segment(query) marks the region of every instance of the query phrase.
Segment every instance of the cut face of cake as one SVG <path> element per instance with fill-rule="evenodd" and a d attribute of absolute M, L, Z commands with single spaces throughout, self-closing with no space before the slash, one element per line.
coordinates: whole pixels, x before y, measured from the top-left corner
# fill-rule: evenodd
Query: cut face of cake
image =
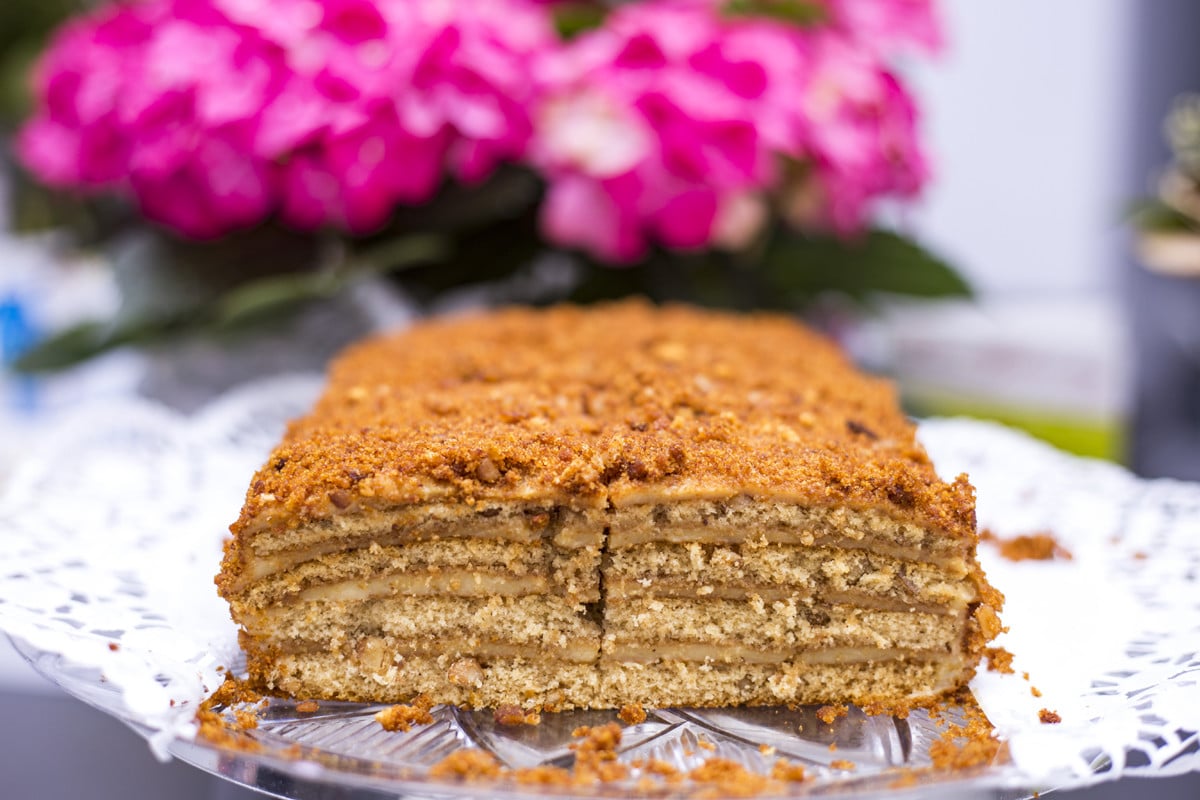
<path fill-rule="evenodd" d="M 888 383 L 857 373 L 831 344 L 781 315 L 744 316 L 624 303 L 591 309 L 512 310 L 428 323 L 354 346 L 333 364 L 325 393 L 309 415 L 294 422 L 250 486 L 217 580 L 238 624 L 251 678 L 263 690 L 303 697 L 399 703 L 425 693 L 435 702 L 485 707 L 509 704 L 550 709 L 797 703 L 858 703 L 900 708 L 935 700 L 969 680 L 987 642 L 999 632 L 999 597 L 977 565 L 973 490 L 964 478 L 940 481 Z"/>

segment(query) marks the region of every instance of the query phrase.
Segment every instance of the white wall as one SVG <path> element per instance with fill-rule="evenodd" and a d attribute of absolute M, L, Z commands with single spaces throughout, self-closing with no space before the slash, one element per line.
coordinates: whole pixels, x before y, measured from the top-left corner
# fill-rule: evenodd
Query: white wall
<path fill-rule="evenodd" d="M 1126 164 L 1134 48 L 1132 24 L 1138 0 L 941 0 L 949 45 L 935 61 L 909 65 L 922 106 L 935 175 L 921 208 L 909 218 L 918 234 L 958 264 L 984 296 L 1056 292 L 1113 293 L 1123 257 L 1122 216 L 1129 201 Z"/>

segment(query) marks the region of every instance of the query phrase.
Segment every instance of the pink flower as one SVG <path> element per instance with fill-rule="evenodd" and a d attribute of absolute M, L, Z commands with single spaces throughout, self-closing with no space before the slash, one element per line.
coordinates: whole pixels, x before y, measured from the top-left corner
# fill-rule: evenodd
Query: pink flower
<path fill-rule="evenodd" d="M 356 233 L 368 232 L 384 223 L 396 205 L 424 203 L 435 194 L 447 172 L 468 183 L 484 180 L 499 164 L 523 158 L 533 130 L 528 116 L 535 97 L 524 65 L 557 42 L 547 14 L 527 0 L 461 0 L 455 3 L 421 0 L 376 3 L 365 0 L 323 0 L 315 6 L 321 13 L 283 25 L 269 20 L 274 10 L 240 0 L 217 0 L 249 23 L 278 27 L 292 73 L 285 88 L 263 114 L 254 147 L 262 158 L 285 160 L 282 216 L 290 224 L 307 229 L 331 223 Z"/>
<path fill-rule="evenodd" d="M 542 229 L 550 239 L 623 264 L 638 260 L 652 243 L 675 249 L 748 246 L 769 217 L 766 209 L 773 201 L 797 224 L 850 234 L 862 227 L 873 201 L 885 195 L 910 196 L 922 186 L 927 171 L 916 134 L 914 104 L 880 58 L 894 43 L 881 38 L 886 21 L 898 19 L 900 5 L 916 9 L 916 21 L 893 37 L 933 43 L 928 1 L 831 0 L 831 24 L 808 29 L 767 17 L 728 17 L 717 0 L 648 0 L 616 11 L 602 29 L 587 34 L 541 64 L 540 77 L 546 87 L 534 156 L 549 182 Z"/>
<path fill-rule="evenodd" d="M 105 186 L 124 176 L 130 143 L 115 110 L 134 56 L 151 35 L 156 11 L 145 6 L 111 8 L 90 18 L 70 22 L 58 32 L 54 42 L 34 71 L 33 88 L 42 103 L 38 113 L 26 126 L 17 140 L 17 153 L 41 180 L 52 186 L 90 189 Z"/>
<path fill-rule="evenodd" d="M 942 47 L 943 37 L 934 0 L 828 0 L 836 24 L 843 33 L 862 43 L 875 52 L 886 56 L 910 46 L 933 52 Z"/>
<path fill-rule="evenodd" d="M 51 185 L 87 191 L 108 190 L 131 195 L 147 216 L 191 237 L 209 238 L 259 223 L 273 215 L 304 229 L 335 226 L 360 234 L 381 226 L 398 204 L 426 202 L 448 174 L 470 183 L 485 179 L 500 163 L 522 159 L 533 132 L 528 112 L 535 100 L 526 65 L 557 42 L 547 11 L 528 0 L 145 0 L 108 7 L 71 23 L 60 32 L 41 61 L 35 88 L 40 108 L 21 133 L 18 152 L 29 170 Z"/>

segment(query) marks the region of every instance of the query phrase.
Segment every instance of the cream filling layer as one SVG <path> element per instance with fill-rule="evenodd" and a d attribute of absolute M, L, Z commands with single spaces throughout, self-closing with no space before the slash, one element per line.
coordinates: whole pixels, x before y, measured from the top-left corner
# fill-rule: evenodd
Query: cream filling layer
<path fill-rule="evenodd" d="M 600 657 L 599 664 L 650 664 L 667 661 L 720 664 L 808 664 L 833 665 L 914 661 L 951 664 L 961 659 L 956 653 L 915 648 L 891 649 L 864 647 L 835 647 L 804 651 L 762 650 L 736 645 L 718 647 L 697 643 L 673 643 L 654 647 L 627 645 Z M 434 643 L 408 642 L 398 644 L 383 638 L 371 637 L 360 640 L 354 647 L 340 652 L 340 656 L 370 670 L 377 670 L 411 657 L 434 657 L 490 659 L 507 659 L 518 658 L 538 661 L 546 657 L 542 648 L 465 638 L 446 638 Z M 597 662 L 598 651 L 594 641 L 574 640 L 554 649 L 554 660 L 580 664 Z M 298 641 L 275 647 L 276 652 L 283 654 L 321 653 L 327 650 L 309 643 Z"/>
<path fill-rule="evenodd" d="M 720 529 L 696 528 L 679 529 L 660 528 L 622 532 L 614 530 L 608 535 L 607 546 L 609 551 L 649 544 L 666 543 L 670 544 L 737 545 L 750 541 L 765 544 L 777 544 L 821 548 L 831 548 L 872 553 L 918 564 L 933 564 L 956 576 L 965 576 L 969 570 L 960 548 L 956 545 L 932 550 L 830 534 L 815 534 L 811 531 L 780 529 L 757 531 L 751 534 Z"/>
<path fill-rule="evenodd" d="M 334 601 L 358 602 L 400 595 L 420 596 L 441 595 L 454 595 L 468 597 L 484 597 L 489 596 L 510 597 L 551 594 L 552 587 L 548 576 L 531 575 L 518 578 L 502 573 L 462 569 L 446 569 L 422 574 L 397 574 L 359 581 L 348 581 L 309 587 L 295 597 L 296 602 Z"/>
<path fill-rule="evenodd" d="M 605 593 L 608 600 L 619 601 L 636 598 L 703 599 L 748 600 L 756 596 L 766 602 L 786 601 L 800 599 L 818 599 L 825 603 L 849 605 L 872 610 L 954 615 L 962 612 L 973 599 L 973 594 L 964 592 L 943 602 L 914 601 L 875 595 L 865 591 L 815 591 L 809 586 L 775 586 L 755 584 L 711 584 L 699 585 L 681 580 L 657 579 L 650 583 L 634 579 L 619 578 L 605 580 Z"/>
<path fill-rule="evenodd" d="M 539 645 L 517 644 L 467 637 L 443 637 L 434 642 L 402 642 L 384 637 L 367 637 L 340 651 L 343 658 L 373 669 L 400 662 L 409 657 L 447 657 L 451 659 L 464 658 L 541 658 L 547 651 Z M 554 660 L 575 663 L 594 663 L 599 654 L 599 645 L 595 639 L 568 639 L 554 647 Z M 275 645 L 275 650 L 287 654 L 300 654 L 304 652 L 330 652 L 328 646 L 298 639 Z"/>
<path fill-rule="evenodd" d="M 658 646 L 625 645 L 605 653 L 601 662 L 648 664 L 664 661 L 678 661 L 694 663 L 740 664 L 813 664 L 832 665 L 891 662 L 909 660 L 943 663 L 953 663 L 961 661 L 960 655 L 936 650 L 857 647 L 833 647 L 820 649 L 792 650 L 763 650 L 737 645 L 716 646 L 696 643 L 671 643 Z"/>
<path fill-rule="evenodd" d="M 810 604 L 800 601 L 781 601 L 773 603 L 716 600 L 697 602 L 683 600 L 649 599 L 607 604 L 604 621 L 605 650 L 630 644 L 667 645 L 682 641 L 711 644 L 718 647 L 733 643 L 763 649 L 802 649 L 835 647 L 932 648 L 953 649 L 962 638 L 965 622 L 964 616 L 867 610 L 856 607 Z"/>
<path fill-rule="evenodd" d="M 501 572 L 459 569 L 441 569 L 436 571 L 387 575 L 366 580 L 346 581 L 312 586 L 291 597 L 281 605 L 320 601 L 359 602 L 383 599 L 397 595 L 483 597 L 558 596 L 560 585 L 544 575 L 529 575 L 517 577 Z M 827 591 L 814 594 L 812 588 L 804 586 L 784 587 L 753 585 L 712 585 L 698 586 L 680 581 L 656 581 L 648 586 L 638 581 L 618 579 L 606 583 L 606 597 L 611 601 L 659 598 L 677 600 L 736 600 L 749 601 L 756 598 L 766 602 L 813 599 L 832 604 L 849 605 L 872 610 L 937 614 L 957 614 L 964 610 L 972 599 L 970 595 L 955 597 L 944 603 L 915 602 L 878 596 L 865 591 Z M 600 598 L 583 596 L 581 602 L 591 602 Z"/>
<path fill-rule="evenodd" d="M 962 581 L 969 573 L 968 565 L 960 558 L 941 560 L 921 561 L 921 552 L 876 545 L 868 547 L 857 541 L 826 538 L 812 541 L 801 546 L 830 550 L 832 559 L 838 548 L 860 555 L 876 555 L 924 567 L 935 566 L 942 572 L 945 580 L 959 582 L 962 591 L 973 592 Z M 237 580 L 230 588 L 233 594 L 241 594 L 257 582 L 298 566 L 341 552 L 352 553 L 356 548 L 330 542 L 323 546 L 259 558 L 247 565 Z M 740 546 L 747 537 L 735 538 L 730 536 L 697 538 L 697 531 L 677 539 L 665 538 L 659 541 L 678 545 Z M 624 551 L 618 551 L 611 556 L 621 565 L 619 569 L 607 571 L 618 581 L 628 578 L 658 582 L 658 576 L 643 577 L 634 574 L 636 564 L 626 566 L 620 562 L 630 562 L 634 558 Z M 586 548 L 575 548 L 565 553 L 546 546 L 545 550 L 534 551 L 534 559 L 544 562 L 546 558 L 569 558 L 574 554 L 586 554 Z M 385 537 L 379 541 L 372 540 L 361 544 L 364 549 L 402 546 L 401 542 Z M 755 582 L 752 577 L 745 585 L 767 586 L 760 581 Z M 637 593 L 632 585 L 626 584 L 626 593 Z M 797 542 L 770 542 L 796 547 Z M 635 548 L 648 542 L 628 545 Z M 456 545 L 465 544 L 455 540 Z M 594 594 L 598 594 L 598 585 Z"/>

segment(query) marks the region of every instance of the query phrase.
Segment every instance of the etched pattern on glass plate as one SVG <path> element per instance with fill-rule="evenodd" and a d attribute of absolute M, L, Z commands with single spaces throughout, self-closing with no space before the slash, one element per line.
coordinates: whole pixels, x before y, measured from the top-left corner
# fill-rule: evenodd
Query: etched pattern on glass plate
<path fill-rule="evenodd" d="M 273 379 L 234 393 L 190 419 L 141 401 L 86 410 L 41 445 L 0 496 L 0 627 L 41 671 L 76 696 L 130 723 L 156 748 L 243 783 L 290 797 L 376 797 L 493 794 L 497 792 L 427 782 L 427 767 L 459 749 L 478 746 L 509 767 L 570 764 L 573 728 L 614 718 L 610 712 L 545 715 L 538 727 L 499 727 L 488 713 L 438 708 L 434 724 L 390 734 L 374 722 L 372 707 L 323 703 L 315 714 L 301 713 L 288 701 L 271 700 L 253 737 L 259 747 L 254 753 L 195 741 L 195 707 L 238 662 L 235 630 L 212 585 L 224 532 L 241 504 L 246 481 L 277 439 L 285 420 L 307 408 L 319 386 L 319 378 Z M 1008 739 L 1015 763 L 945 776 L 918 774 L 915 787 L 896 786 L 898 768 L 926 766 L 940 729 L 921 712 L 901 721 L 854 711 L 826 726 L 811 709 L 651 710 L 645 722 L 625 728 L 621 760 L 659 758 L 684 772 L 717 755 L 761 771 L 780 757 L 805 765 L 811 780 L 787 787 L 792 796 L 888 796 L 945 791 L 949 796 L 1028 784 L 1074 786 L 1125 775 L 1176 774 L 1200 768 L 1200 592 L 1200 486 L 1137 480 L 1118 468 L 1071 458 L 997 426 L 937 420 L 922 425 L 922 436 L 941 469 L 968 470 L 980 491 L 980 519 L 1004 534 L 1050 529 L 1075 555 L 1074 562 L 1048 565 L 985 565 L 1008 594 L 1009 646 L 1047 694 L 1037 701 L 1019 676 L 980 675 L 973 685 L 985 709 Z M 1062 725 L 1039 725 L 1038 703 L 1062 711 Z M 625 786 L 580 789 L 584 794 L 629 795 Z M 537 794 L 532 786 L 507 786 L 506 794 Z"/>

